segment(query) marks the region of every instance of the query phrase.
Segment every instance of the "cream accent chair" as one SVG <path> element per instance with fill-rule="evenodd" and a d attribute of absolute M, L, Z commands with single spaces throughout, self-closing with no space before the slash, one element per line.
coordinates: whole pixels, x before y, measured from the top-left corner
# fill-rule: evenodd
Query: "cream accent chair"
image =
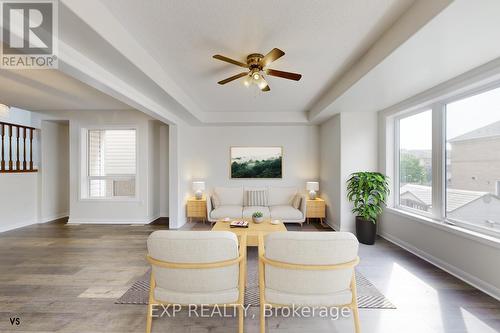
<path fill-rule="evenodd" d="M 359 316 L 356 297 L 355 266 L 359 263 L 358 252 L 358 241 L 352 233 L 342 232 L 287 232 L 285 233 L 270 233 L 265 240 L 262 234 L 259 238 L 259 277 L 260 299 L 260 332 L 265 333 L 265 306 L 270 307 L 308 306 L 313 307 L 349 307 L 353 314 L 356 333 L 360 332 Z"/>
<path fill-rule="evenodd" d="M 225 231 L 154 231 L 147 240 L 148 254 L 147 258 L 152 266 L 146 332 L 150 333 L 152 325 L 153 305 L 179 305 L 183 306 L 196 305 L 207 305 L 230 306 L 238 308 L 238 332 L 243 333 L 243 319 L 244 294 L 246 271 L 246 238 L 242 238 L 238 246 L 238 239 L 234 233 Z"/>

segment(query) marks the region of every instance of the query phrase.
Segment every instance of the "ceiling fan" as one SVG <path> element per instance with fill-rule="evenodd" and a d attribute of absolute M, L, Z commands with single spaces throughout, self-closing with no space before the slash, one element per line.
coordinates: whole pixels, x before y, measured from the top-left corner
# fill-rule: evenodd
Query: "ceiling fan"
<path fill-rule="evenodd" d="M 235 75 L 218 82 L 218 84 L 222 85 L 243 77 L 247 77 L 244 82 L 247 87 L 252 83 L 257 85 L 264 92 L 270 91 L 270 87 L 265 79 L 264 74 L 277 77 L 298 81 L 300 80 L 302 75 L 294 73 L 276 70 L 268 68 L 269 64 L 286 54 L 280 49 L 275 48 L 265 55 L 255 53 L 248 55 L 245 63 L 220 55 L 214 55 L 213 58 L 230 63 L 234 65 L 249 69 L 249 70 Z"/>

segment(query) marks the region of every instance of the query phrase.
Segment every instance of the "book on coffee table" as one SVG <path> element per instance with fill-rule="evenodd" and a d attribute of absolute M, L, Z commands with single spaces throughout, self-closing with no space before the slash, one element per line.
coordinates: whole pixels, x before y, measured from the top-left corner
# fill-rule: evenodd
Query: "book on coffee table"
<path fill-rule="evenodd" d="M 233 228 L 248 228 L 248 223 L 247 221 L 239 220 L 235 220 L 230 223 L 230 227 Z"/>

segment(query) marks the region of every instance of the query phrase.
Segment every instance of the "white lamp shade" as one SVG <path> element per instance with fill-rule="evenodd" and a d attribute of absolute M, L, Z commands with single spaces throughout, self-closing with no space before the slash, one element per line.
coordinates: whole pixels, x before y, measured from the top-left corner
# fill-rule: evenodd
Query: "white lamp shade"
<path fill-rule="evenodd" d="M 205 189 L 205 182 L 203 181 L 194 181 L 193 183 L 192 181 L 193 191 L 197 192 L 198 191 L 204 191 Z"/>
<path fill-rule="evenodd" d="M 318 191 L 319 189 L 319 182 L 307 182 L 306 185 L 306 189 L 309 191 Z"/>

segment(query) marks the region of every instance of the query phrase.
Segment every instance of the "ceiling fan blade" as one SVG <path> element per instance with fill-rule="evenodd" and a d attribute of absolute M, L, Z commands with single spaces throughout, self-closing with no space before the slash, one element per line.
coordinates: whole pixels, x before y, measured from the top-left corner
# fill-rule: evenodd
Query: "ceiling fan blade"
<path fill-rule="evenodd" d="M 269 75 L 283 78 L 292 80 L 299 81 L 301 78 L 302 76 L 303 75 L 294 73 L 282 71 L 270 69 L 266 69 L 266 73 Z"/>
<path fill-rule="evenodd" d="M 261 81 L 261 82 L 265 83 L 265 86 L 261 88 L 260 87 L 260 86 L 258 87 L 262 90 L 260 91 L 266 92 L 270 91 L 270 88 L 268 83 L 262 75 L 260 79 Z"/>
<path fill-rule="evenodd" d="M 230 77 L 218 82 L 218 84 L 223 85 L 227 83 L 240 78 L 248 75 L 248 72 L 243 72 L 236 75 Z"/>
<path fill-rule="evenodd" d="M 221 55 L 214 55 L 213 58 L 216 59 L 236 65 L 241 67 L 248 68 L 248 65 L 245 63 L 240 62 L 229 58 Z"/>
<path fill-rule="evenodd" d="M 262 58 L 262 66 L 265 67 L 271 63 L 272 62 L 278 59 L 284 55 L 285 53 L 281 50 L 277 48 L 273 48 L 271 51 Z"/>

